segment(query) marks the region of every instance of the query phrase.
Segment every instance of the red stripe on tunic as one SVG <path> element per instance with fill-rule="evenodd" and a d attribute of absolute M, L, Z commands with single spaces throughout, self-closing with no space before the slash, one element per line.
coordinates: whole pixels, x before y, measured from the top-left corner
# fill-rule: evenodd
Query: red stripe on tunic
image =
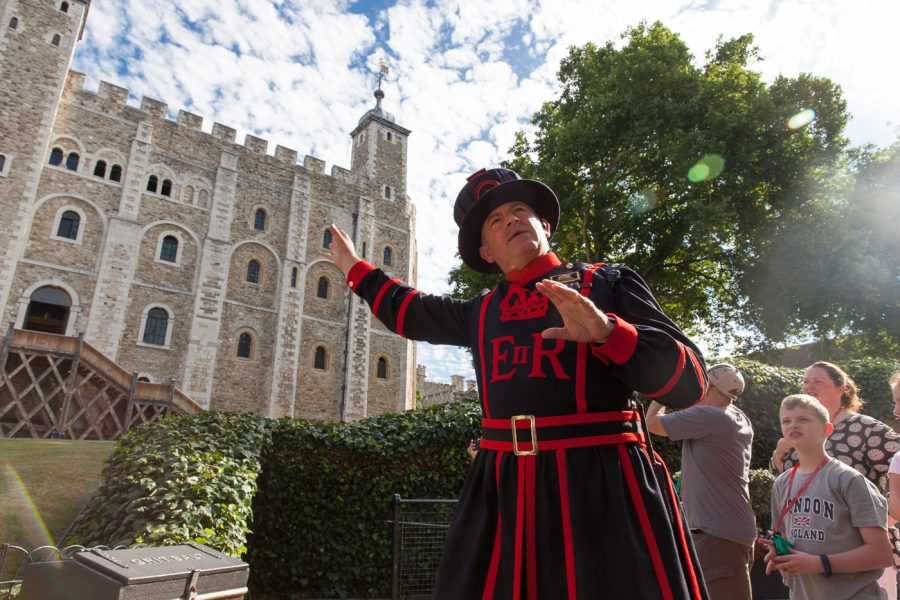
<path fill-rule="evenodd" d="M 697 576 L 688 545 L 679 508 L 679 503 L 674 490 L 671 477 L 664 462 L 657 453 L 654 452 L 655 460 L 661 464 L 665 473 L 666 487 L 673 510 L 677 536 L 686 567 L 688 579 L 693 597 L 698 600 L 702 598 Z"/>
<path fill-rule="evenodd" d="M 485 316 L 489 303 L 494 292 L 493 290 L 483 298 L 481 307 L 479 320 L 478 349 L 480 355 L 481 365 L 481 394 L 483 410 L 486 417 L 490 417 L 490 413 L 488 403 L 488 395 L 487 391 L 488 383 L 485 356 L 485 345 L 484 341 L 485 333 Z"/>
<path fill-rule="evenodd" d="M 525 498 L 526 506 L 527 532 L 526 548 L 527 580 L 527 600 L 537 600 L 537 574 L 535 500 L 535 456 L 530 456 L 524 457 L 526 494 Z"/>
<path fill-rule="evenodd" d="M 517 490 L 515 542 L 514 553 L 514 569 L 513 592 L 513 598 L 517 600 L 521 599 L 521 580 L 522 558 L 524 519 L 524 505 L 525 471 L 523 468 L 522 461 L 516 461 L 518 480 Z"/>
<path fill-rule="evenodd" d="M 591 344 L 593 354 L 599 358 L 604 357 L 618 365 L 622 365 L 632 357 L 636 349 L 638 341 L 638 333 L 635 326 L 612 313 L 607 313 L 607 317 L 615 321 L 616 325 L 607 341 L 601 344 Z"/>
<path fill-rule="evenodd" d="M 691 405 L 695 404 L 703 398 L 706 389 L 707 381 L 707 377 L 705 372 L 701 367 L 693 350 L 687 349 L 690 358 L 694 368 L 695 374 L 700 385 L 700 393 L 696 400 L 692 401 Z"/>
<path fill-rule="evenodd" d="M 625 443 L 644 443 L 644 436 L 640 433 L 620 433 L 614 434 L 581 437 L 552 440 L 538 441 L 538 452 L 566 449 L 620 444 Z M 512 442 L 492 440 L 481 438 L 480 447 L 501 452 L 510 452 L 514 451 Z M 531 450 L 532 446 L 530 441 L 520 441 L 517 448 L 521 452 L 527 452 Z"/>
<path fill-rule="evenodd" d="M 501 522 L 500 507 L 498 502 L 496 519 L 497 523 L 492 554 L 482 596 L 482 600 L 492 600 L 495 588 L 501 552 Z M 495 463 L 495 484 L 498 491 L 500 486 L 499 477 L 502 455 L 498 453 Z"/>
<path fill-rule="evenodd" d="M 403 326 L 407 309 L 412 298 L 420 293 L 418 290 L 411 290 L 406 296 L 402 302 L 398 313 L 396 327 L 396 334 L 406 337 L 403 330 Z"/>
<path fill-rule="evenodd" d="M 378 316 L 377 312 L 381 302 L 384 295 L 391 285 L 396 284 L 400 284 L 403 282 L 401 280 L 394 278 L 384 283 L 377 294 L 375 300 L 372 305 L 372 312 L 377 318 Z"/>
<path fill-rule="evenodd" d="M 577 600 L 573 539 L 569 503 L 569 496 L 567 474 L 566 454 L 564 450 L 556 450 L 556 458 L 560 498 L 563 536 L 566 567 L 567 595 L 568 600 Z"/>
<path fill-rule="evenodd" d="M 578 342 L 577 347 L 576 372 L 575 390 L 576 400 L 576 413 L 587 413 L 586 386 L 587 344 Z M 591 283 L 594 273 L 600 265 L 596 265 L 585 270 L 583 283 L 580 289 L 580 293 L 585 297 L 589 298 Z"/>
<path fill-rule="evenodd" d="M 355 291 L 361 282 L 369 272 L 373 271 L 376 268 L 364 260 L 359 260 L 349 271 L 346 280 L 347 285 L 350 286 L 353 291 Z"/>
<path fill-rule="evenodd" d="M 634 467 L 626 449 L 625 445 L 619 445 L 618 449 L 623 472 L 629 489 L 635 511 L 641 526 L 661 592 L 664 600 L 673 600 L 674 596 L 671 590 L 659 550 L 655 538 L 643 498 L 633 471 Z"/>
<path fill-rule="evenodd" d="M 680 341 L 675 341 L 679 350 L 679 355 L 675 371 L 671 377 L 665 385 L 657 391 L 653 393 L 646 393 L 645 396 L 652 398 L 656 398 L 666 394 L 677 384 L 681 377 L 685 366 L 686 358 L 686 348 Z"/>
<path fill-rule="evenodd" d="M 632 421 L 639 420 L 639 413 L 635 411 L 607 411 L 601 412 L 540 417 L 535 417 L 535 426 L 540 427 L 551 427 L 603 422 Z M 511 429 L 511 419 L 499 419 L 484 418 L 481 425 L 488 428 Z M 530 425 L 529 419 L 516 419 L 517 428 L 529 429 Z"/>

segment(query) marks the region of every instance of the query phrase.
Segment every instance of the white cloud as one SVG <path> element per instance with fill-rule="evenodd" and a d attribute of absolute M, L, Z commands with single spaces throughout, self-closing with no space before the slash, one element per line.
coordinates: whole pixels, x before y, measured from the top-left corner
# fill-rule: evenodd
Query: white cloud
<path fill-rule="evenodd" d="M 373 102 L 374 77 L 371 66 L 384 56 L 392 66 L 383 106 L 411 131 L 408 192 L 417 208 L 417 239 L 420 253 L 419 286 L 429 292 L 447 292 L 446 276 L 455 261 L 456 229 L 450 222 L 454 197 L 469 173 L 505 157 L 517 130 L 526 129 L 531 115 L 557 92 L 556 72 L 569 47 L 587 42 L 621 44 L 620 33 L 639 22 L 659 20 L 682 36 L 699 62 L 721 33 L 727 38 L 752 32 L 765 60 L 757 66 L 768 82 L 781 72 L 792 77 L 803 71 L 829 77 L 842 86 L 853 118 L 847 130 L 854 143 L 888 144 L 898 135 L 900 81 L 891 62 L 900 54 L 900 37 L 895 33 L 900 7 L 894 0 L 820 0 L 712 0 L 705 2 L 654 0 L 614 3 L 591 0 L 496 0 L 487 7 L 482 0 L 454 0 L 432 4 L 423 0 L 401 0 L 376 15 L 351 14 L 348 1 L 191 0 L 125 1 L 92 4 L 86 33 L 76 55 L 75 68 L 86 72 L 91 86 L 102 78 L 129 88 L 133 96 L 147 95 L 168 103 L 172 115 L 183 107 L 206 117 L 206 131 L 214 120 L 238 129 L 238 141 L 248 132 L 270 140 L 270 153 L 276 143 L 348 168 L 350 159 L 349 133 Z M 421 345 L 418 359 L 429 366 L 429 378 L 448 380 L 451 372 L 473 375 L 465 352 Z M 507 63 L 512 43 L 527 54 L 522 64 L 535 64 L 531 73 L 517 71 L 522 65 Z"/>

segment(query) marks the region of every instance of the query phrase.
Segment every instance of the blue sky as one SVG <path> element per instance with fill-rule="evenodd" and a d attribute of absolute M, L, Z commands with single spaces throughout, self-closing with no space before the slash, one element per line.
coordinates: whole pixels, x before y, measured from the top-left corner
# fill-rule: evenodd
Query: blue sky
<path fill-rule="evenodd" d="M 842 86 L 853 119 L 846 130 L 853 144 L 889 145 L 900 133 L 900 78 L 894 64 L 900 55 L 900 4 L 893 0 L 693 0 L 635 0 L 628 3 L 591 0 L 500 0 L 402 1 L 254 0 L 92 0 L 85 36 L 77 49 L 74 68 L 87 74 L 89 90 L 103 80 L 128 88 L 136 105 L 144 95 L 167 103 L 172 117 L 182 108 L 203 116 L 206 132 L 215 121 L 268 140 L 270 152 L 278 144 L 343 167 L 350 167 L 350 132 L 374 102 L 372 95 L 379 60 L 385 60 L 390 68 L 384 105 L 411 134 L 408 195 L 416 206 L 420 289 L 434 293 L 447 292 L 446 274 L 455 263 L 456 229 L 451 220 L 453 198 L 469 173 L 505 158 L 516 131 L 530 129 L 530 115 L 557 93 L 556 70 L 569 45 L 615 41 L 628 26 L 657 19 L 678 33 L 700 59 L 721 34 L 727 38 L 753 32 L 764 60 L 757 67 L 766 81 L 805 72 L 828 77 Z M 467 354 L 456 349 L 419 344 L 419 362 L 428 367 L 429 380 L 448 381 L 451 373 L 473 377 Z"/>

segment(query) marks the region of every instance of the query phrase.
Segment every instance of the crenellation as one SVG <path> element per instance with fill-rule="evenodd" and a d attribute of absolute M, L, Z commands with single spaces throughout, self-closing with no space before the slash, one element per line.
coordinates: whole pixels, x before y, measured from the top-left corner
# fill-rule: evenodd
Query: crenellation
<path fill-rule="evenodd" d="M 109 99 L 117 103 L 126 104 L 128 97 L 128 89 L 102 80 L 99 85 L 98 94 L 101 97 Z"/>
<path fill-rule="evenodd" d="M 223 125 L 215 121 L 212 127 L 211 134 L 213 137 L 230 144 L 234 144 L 236 139 L 236 129 Z"/>
<path fill-rule="evenodd" d="M 268 141 L 250 134 L 246 134 L 243 145 L 251 152 L 263 155 L 267 153 Z"/>
<path fill-rule="evenodd" d="M 324 174 L 325 165 L 325 161 L 316 158 L 309 155 L 305 155 L 303 163 L 303 166 L 306 170 L 316 174 Z"/>
<path fill-rule="evenodd" d="M 69 94 L 84 90 L 84 87 L 86 79 L 86 74 L 72 70 L 68 70 L 65 85 L 65 92 Z"/>
<path fill-rule="evenodd" d="M 284 147 L 277 144 L 274 155 L 276 159 L 291 165 L 295 165 L 297 163 L 298 151 Z"/>
<path fill-rule="evenodd" d="M 196 131 L 200 131 L 203 123 L 203 118 L 200 116 L 182 109 L 178 111 L 177 119 L 177 123 L 179 126 L 183 126 Z"/>
<path fill-rule="evenodd" d="M 345 183 L 350 183 L 351 173 L 348 169 L 334 165 L 333 164 L 331 171 L 331 177 Z"/>
<path fill-rule="evenodd" d="M 167 114 L 167 104 L 158 100 L 150 98 L 145 96 L 141 98 L 140 109 L 154 117 L 160 119 L 164 119 Z"/>

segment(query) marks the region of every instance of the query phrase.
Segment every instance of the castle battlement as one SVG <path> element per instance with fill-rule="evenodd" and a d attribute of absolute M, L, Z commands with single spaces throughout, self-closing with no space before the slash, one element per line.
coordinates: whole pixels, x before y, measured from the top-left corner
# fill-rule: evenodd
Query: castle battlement
<path fill-rule="evenodd" d="M 348 184 L 351 178 L 351 170 L 333 164 L 329 174 L 325 173 L 325 161 L 308 155 L 304 157 L 303 164 L 298 164 L 299 151 L 276 144 L 274 154 L 268 155 L 269 140 L 247 133 L 242 144 L 237 144 L 237 129 L 213 121 L 212 127 L 209 133 L 203 131 L 204 117 L 180 108 L 174 121 L 177 126 L 209 136 L 227 144 L 243 146 L 247 151 L 253 154 L 271 156 L 280 162 L 299 167 L 313 173 L 334 178 Z M 101 80 L 96 92 L 85 88 L 86 74 L 69 69 L 66 81 L 66 90 L 71 96 L 76 92 L 89 94 L 144 113 L 155 119 L 173 122 L 168 116 L 168 104 L 159 100 L 145 96 L 141 96 L 139 108 L 128 104 L 129 89 Z"/>

